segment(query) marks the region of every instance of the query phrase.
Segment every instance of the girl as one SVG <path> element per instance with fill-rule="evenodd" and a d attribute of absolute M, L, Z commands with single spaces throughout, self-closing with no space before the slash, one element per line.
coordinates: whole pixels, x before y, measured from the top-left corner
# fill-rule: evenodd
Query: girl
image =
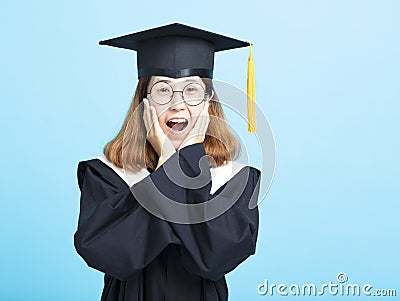
<path fill-rule="evenodd" d="M 194 52 L 205 52 L 212 43 L 204 38 L 204 32 L 184 25 L 174 24 L 154 29 L 151 37 L 143 38 L 143 32 L 111 40 L 107 43 L 122 46 L 121 39 L 135 48 L 134 42 L 140 37 L 140 45 L 138 51 L 139 80 L 133 100 L 121 129 L 117 136 L 104 147 L 104 155 L 78 163 L 78 182 L 81 193 L 79 222 L 74 237 L 75 249 L 88 265 L 104 273 L 104 288 L 100 300 L 155 300 L 197 300 L 228 300 L 228 291 L 225 275 L 255 252 L 258 229 L 258 208 L 249 209 L 249 202 L 258 199 L 260 170 L 235 161 L 241 146 L 224 122 L 224 115 L 211 81 L 210 57 L 203 58 L 205 64 L 193 64 L 199 58 L 190 51 L 187 59 L 169 66 L 172 51 L 174 55 L 178 55 L 182 47 L 187 51 L 187 44 L 197 43 Z M 148 60 L 149 51 L 153 51 L 154 60 Z M 154 53 L 155 40 L 159 48 Z M 190 36 L 182 35 L 189 30 Z M 183 176 L 176 177 L 181 171 Z M 176 47 L 169 47 L 174 42 Z"/>

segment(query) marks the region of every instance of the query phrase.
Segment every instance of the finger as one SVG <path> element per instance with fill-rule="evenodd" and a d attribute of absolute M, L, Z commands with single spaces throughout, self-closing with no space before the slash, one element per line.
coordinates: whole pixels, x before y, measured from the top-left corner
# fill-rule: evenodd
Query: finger
<path fill-rule="evenodd" d="M 206 122 L 208 125 L 209 119 L 210 121 L 210 117 L 209 110 L 210 102 L 207 103 L 207 108 L 205 109 L 206 115 Z"/>
<path fill-rule="evenodd" d="M 201 122 L 201 126 L 200 129 L 202 134 L 205 134 L 206 130 L 208 126 L 209 118 L 208 107 L 209 109 L 209 103 L 208 101 L 205 105 L 204 109 L 203 109 L 201 118 L 202 118 Z"/>
<path fill-rule="evenodd" d="M 158 119 L 156 111 L 154 106 L 149 105 L 149 112 L 151 123 L 151 127 L 153 131 L 158 131 Z"/>
<path fill-rule="evenodd" d="M 156 136 L 157 136 L 164 144 L 166 136 L 159 123 L 157 112 L 154 106 L 150 106 L 151 113 L 152 119 L 152 127 Z"/>
<path fill-rule="evenodd" d="M 210 116 L 208 112 L 208 108 L 207 107 L 206 115 L 204 123 L 204 134 L 206 134 L 210 121 Z"/>
<path fill-rule="evenodd" d="M 158 130 L 158 126 L 159 127 L 157 114 L 155 108 L 152 106 L 150 106 L 150 110 L 148 111 L 150 111 L 152 127 L 155 129 L 153 130 Z"/>
<path fill-rule="evenodd" d="M 206 102 L 205 105 L 198 118 L 199 118 L 197 124 L 198 122 L 198 133 L 203 135 L 205 131 L 205 124 L 207 123 L 208 109 L 208 102 Z"/>
<path fill-rule="evenodd" d="M 197 118 L 195 122 L 195 124 L 192 130 L 192 133 L 195 135 L 197 135 L 201 129 L 202 118 L 201 113 L 197 116 Z"/>
<path fill-rule="evenodd" d="M 150 118 L 149 119 L 148 105 L 148 101 L 145 97 L 143 100 L 143 119 L 147 130 L 148 132 L 150 128 L 149 124 Z"/>
<path fill-rule="evenodd" d="M 205 116 L 209 115 L 208 111 L 209 107 L 209 102 L 206 102 L 204 107 L 202 111 L 201 110 L 201 115 L 204 116 Z"/>
<path fill-rule="evenodd" d="M 151 111 L 151 107 L 149 103 L 148 99 L 146 99 L 145 103 L 146 119 L 147 117 L 148 130 L 149 132 L 153 130 L 153 120 Z"/>

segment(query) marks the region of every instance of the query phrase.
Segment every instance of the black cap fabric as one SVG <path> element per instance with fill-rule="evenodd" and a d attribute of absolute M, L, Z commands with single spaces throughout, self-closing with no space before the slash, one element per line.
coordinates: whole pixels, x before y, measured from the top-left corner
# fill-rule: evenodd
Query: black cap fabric
<path fill-rule="evenodd" d="M 202 77 L 213 78 L 214 52 L 249 46 L 248 42 L 243 41 L 200 29 L 177 23 L 173 24 L 167 25 L 114 38 L 100 41 L 99 45 L 105 45 L 137 51 L 137 57 L 138 77 L 156 75 L 177 78 L 196 75 Z"/>

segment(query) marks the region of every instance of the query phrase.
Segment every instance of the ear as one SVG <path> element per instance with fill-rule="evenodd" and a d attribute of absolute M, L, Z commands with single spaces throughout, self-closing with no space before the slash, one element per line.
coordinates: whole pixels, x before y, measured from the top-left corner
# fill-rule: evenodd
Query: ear
<path fill-rule="evenodd" d="M 211 96 L 209 96 L 209 100 L 211 100 L 213 98 L 214 94 L 214 90 L 212 88 L 211 92 Z"/>

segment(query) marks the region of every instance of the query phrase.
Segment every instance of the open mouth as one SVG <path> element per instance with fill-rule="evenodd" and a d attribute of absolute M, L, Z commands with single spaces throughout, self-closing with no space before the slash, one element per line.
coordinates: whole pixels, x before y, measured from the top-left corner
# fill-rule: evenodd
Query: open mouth
<path fill-rule="evenodd" d="M 172 131 L 176 132 L 180 132 L 184 131 L 188 124 L 188 120 L 184 118 L 175 118 L 168 120 L 166 123 L 169 128 L 171 128 Z"/>

